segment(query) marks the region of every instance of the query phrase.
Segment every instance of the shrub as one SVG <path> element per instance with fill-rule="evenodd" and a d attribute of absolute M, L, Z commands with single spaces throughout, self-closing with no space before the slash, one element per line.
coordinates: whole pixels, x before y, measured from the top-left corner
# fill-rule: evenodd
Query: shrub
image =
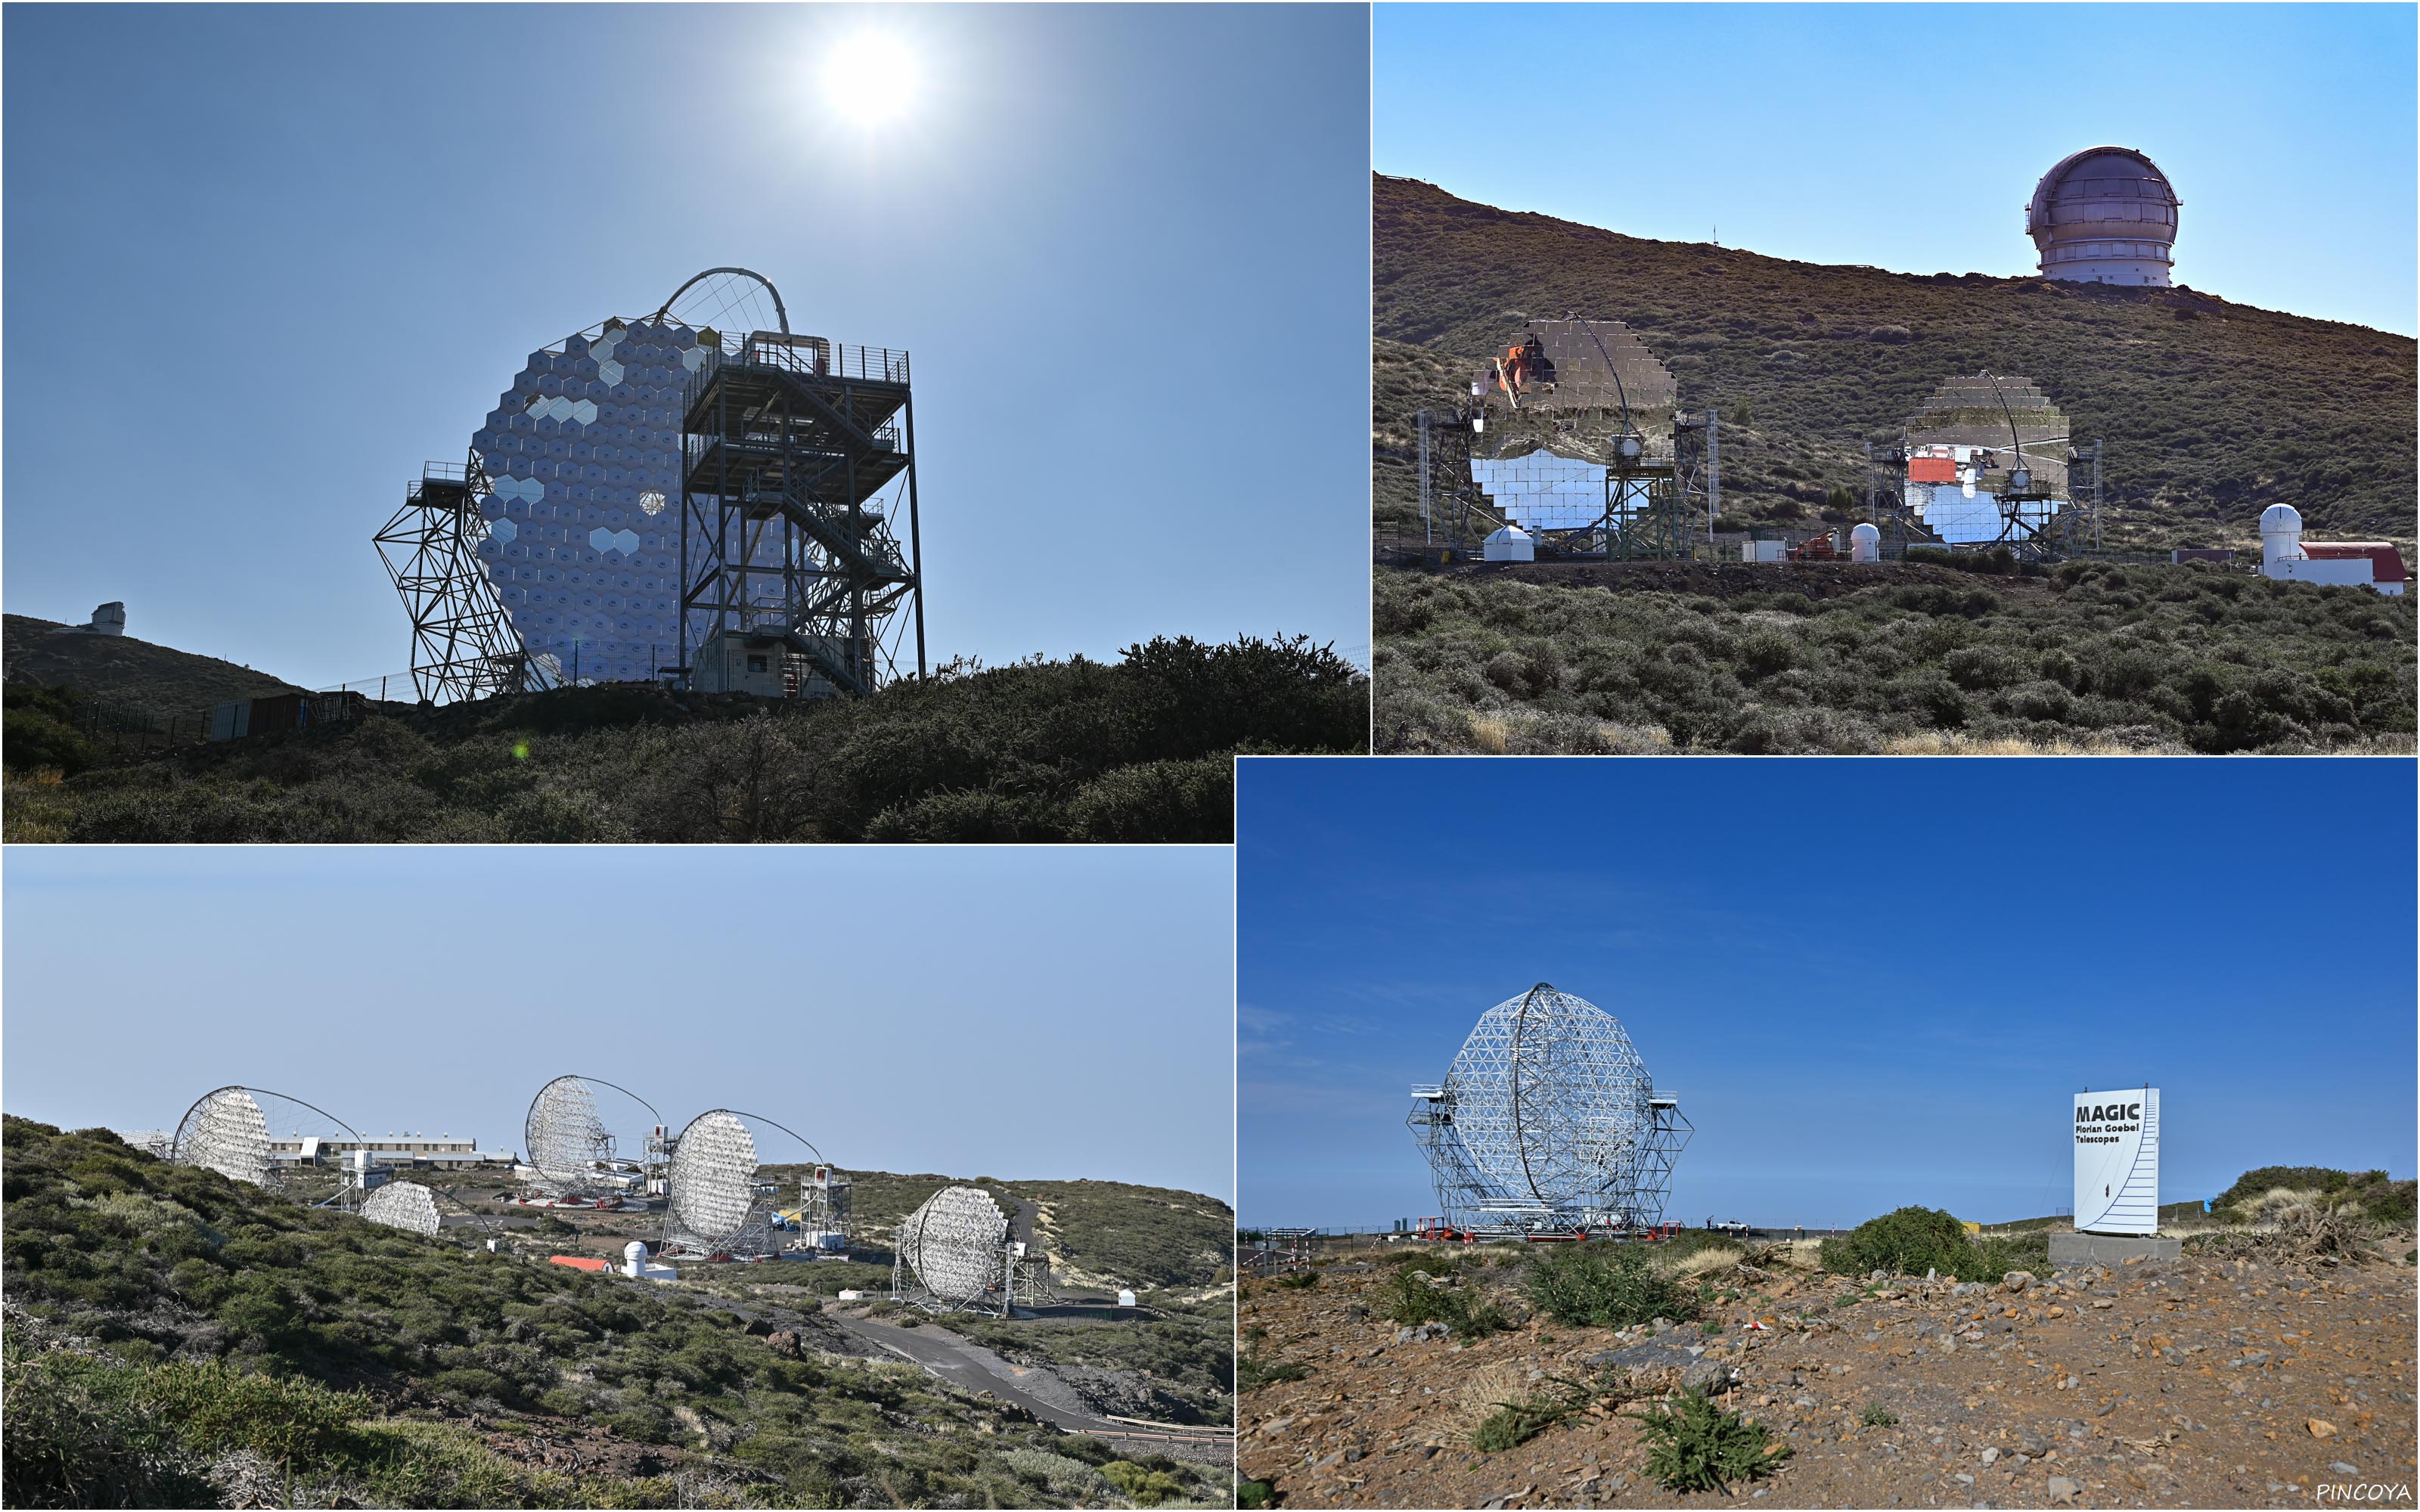
<path fill-rule="evenodd" d="M 1231 756 L 1142 763 L 1109 773 L 1084 787 L 1065 807 L 1070 837 L 1085 841 L 1224 843 L 1233 834 L 1234 764 Z"/>
<path fill-rule="evenodd" d="M 1531 1264 L 1526 1285 L 1533 1304 L 1556 1321 L 1575 1326 L 1629 1327 L 1661 1317 L 1677 1321 L 1695 1318 L 1699 1305 L 1680 1285 L 1663 1273 L 1640 1245 L 1591 1242 L 1569 1244 Z"/>
<path fill-rule="evenodd" d="M 1172 1473 L 1123 1460 L 1113 1460 L 1099 1467 L 1099 1473 L 1119 1488 L 1127 1498 L 1145 1507 L 1156 1507 L 1171 1499 L 1182 1499 L 1186 1494 L 1185 1483 Z"/>
<path fill-rule="evenodd" d="M 1773 1438 L 1766 1427 L 1716 1406 L 1703 1391 L 1694 1391 L 1637 1420 L 1641 1438 L 1647 1445 L 1645 1472 L 1670 1492 L 1723 1491 L 1731 1481 L 1760 1478 L 1774 1472 L 1792 1452 L 1788 1444 Z"/>
<path fill-rule="evenodd" d="M 1865 1426 L 1883 1427 L 1896 1426 L 1899 1420 L 1896 1415 L 1877 1403 L 1869 1402 L 1859 1419 Z"/>
<path fill-rule="evenodd" d="M 1493 1300 L 1479 1295 L 1472 1289 L 1451 1287 L 1431 1287 L 1424 1273 L 1409 1268 L 1398 1270 L 1380 1291 L 1386 1316 L 1401 1326 L 1416 1326 L 1439 1320 L 1466 1337 L 1480 1337 L 1510 1327 L 1510 1319 Z"/>
<path fill-rule="evenodd" d="M 0 717 L 0 751 L 5 751 L 7 769 L 24 772 L 49 769 L 70 777 L 101 764 L 101 749 L 47 707 L 15 705 L 15 688 L 10 689 L 11 704 Z"/>
<path fill-rule="evenodd" d="M 1862 1224 L 1849 1234 L 1824 1240 L 1820 1249 L 1823 1269 L 1838 1273 L 1862 1274 L 1878 1270 L 1893 1275 L 1921 1275 L 1931 1269 L 1967 1279 L 1982 1279 L 1978 1254 L 1960 1220 L 1943 1211 L 1906 1207 Z"/>

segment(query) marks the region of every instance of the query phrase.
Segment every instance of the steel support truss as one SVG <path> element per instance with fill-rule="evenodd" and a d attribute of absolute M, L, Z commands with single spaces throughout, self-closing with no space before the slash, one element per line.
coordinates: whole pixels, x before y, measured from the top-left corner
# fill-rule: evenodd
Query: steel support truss
<path fill-rule="evenodd" d="M 489 531 L 478 504 L 489 492 L 489 480 L 475 452 L 464 465 L 429 461 L 421 478 L 408 485 L 405 503 L 374 538 L 383 565 L 405 605 L 412 625 L 411 673 L 417 696 L 425 702 L 474 699 L 546 686 L 551 682 L 530 656 L 475 553 Z"/>

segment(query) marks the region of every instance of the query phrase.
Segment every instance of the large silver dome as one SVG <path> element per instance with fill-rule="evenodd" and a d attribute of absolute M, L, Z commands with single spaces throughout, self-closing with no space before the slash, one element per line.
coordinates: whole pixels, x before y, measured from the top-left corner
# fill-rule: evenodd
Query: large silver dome
<path fill-rule="evenodd" d="M 2105 145 L 2073 153 L 2042 177 L 2028 206 L 2027 231 L 2039 249 L 2041 274 L 2057 280 L 2169 287 L 2180 202 L 2164 175 L 2141 150 Z"/>

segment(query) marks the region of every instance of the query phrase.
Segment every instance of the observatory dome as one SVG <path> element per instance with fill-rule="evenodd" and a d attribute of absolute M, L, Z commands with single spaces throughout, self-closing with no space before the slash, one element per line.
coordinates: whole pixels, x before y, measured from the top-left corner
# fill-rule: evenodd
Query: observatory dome
<path fill-rule="evenodd" d="M 2056 280 L 2169 287 L 2180 202 L 2164 176 L 2141 150 L 2106 145 L 2072 154 L 2052 168 L 2040 181 L 2027 208 L 2027 231 L 2039 249 L 2040 273 Z"/>
<path fill-rule="evenodd" d="M 2258 528 L 2262 542 L 2264 563 L 2273 564 L 2279 562 L 2306 557 L 2301 540 L 2304 531 L 2304 521 L 2298 510 L 2289 504 L 2278 503 L 2267 507 L 2259 517 Z"/>

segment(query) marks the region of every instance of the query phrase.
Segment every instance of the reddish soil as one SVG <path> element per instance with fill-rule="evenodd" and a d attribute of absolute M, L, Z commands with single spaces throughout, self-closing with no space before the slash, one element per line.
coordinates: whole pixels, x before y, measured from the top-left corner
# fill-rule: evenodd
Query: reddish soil
<path fill-rule="evenodd" d="M 1606 1406 L 1500 1454 L 1469 1447 L 1474 1404 L 1530 1375 L 1588 1378 L 1590 1356 L 1648 1335 L 1563 1327 L 1533 1318 L 1495 1337 L 1399 1342 L 1377 1292 L 1389 1269 L 1338 1263 L 1307 1290 L 1254 1284 L 1240 1307 L 1247 1352 L 1264 1364 L 1307 1366 L 1309 1376 L 1247 1392 L 1240 1400 L 1239 1467 L 1290 1505 L 1434 1507 L 1672 1506 L 1761 1500 L 1773 1506 L 2125 1505 L 2314 1506 L 2320 1486 L 2370 1487 L 2366 1504 L 2412 1506 L 2415 1481 L 2414 1271 L 2386 1263 L 2314 1270 L 2281 1260 L 2188 1257 L 2059 1273 L 2024 1286 L 1952 1295 L 1950 1282 L 1867 1283 L 1806 1272 L 1733 1268 L 1700 1279 L 1742 1295 L 1706 1310 L 1721 1333 L 1674 1332 L 1657 1342 L 1696 1341 L 1736 1380 L 1723 1400 L 1768 1427 L 1792 1449 L 1773 1476 L 1720 1493 L 1671 1494 L 1645 1476 L 1637 1429 L 1617 1418 L 1646 1404 Z M 1495 1290 L 1518 1313 L 1515 1266 L 1466 1273 L 1465 1284 Z"/>

